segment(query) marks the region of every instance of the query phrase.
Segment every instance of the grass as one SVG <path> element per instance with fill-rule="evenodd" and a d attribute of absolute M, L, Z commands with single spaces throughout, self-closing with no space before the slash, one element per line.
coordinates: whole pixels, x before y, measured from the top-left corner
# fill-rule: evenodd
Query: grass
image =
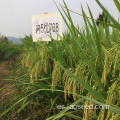
<path fill-rule="evenodd" d="M 61 9 L 57 7 L 63 18 L 68 28 L 69 32 L 64 34 L 60 41 L 57 41 L 52 38 L 51 37 L 52 41 L 48 43 L 41 42 L 33 43 L 32 40 L 32 36 L 26 36 L 23 40 L 23 45 L 22 54 L 17 69 L 17 73 L 12 79 L 16 81 L 17 89 L 20 89 L 20 96 L 18 100 L 10 107 L 2 113 L 1 112 L 0 117 L 4 116 L 14 108 L 19 109 L 18 111 L 21 112 L 26 109 L 30 109 L 30 106 L 34 100 L 36 105 L 36 102 L 44 100 L 39 97 L 49 94 L 47 99 L 49 102 L 52 95 L 51 110 L 50 108 L 51 113 L 45 119 L 49 120 L 68 119 L 79 119 L 94 120 L 92 119 L 101 120 L 120 119 L 120 84 L 120 31 L 120 25 L 110 14 L 103 6 L 98 0 L 95 0 L 98 4 L 103 10 L 107 16 L 111 21 L 111 23 L 106 23 L 104 27 L 102 26 L 97 27 L 90 9 L 88 5 L 88 10 L 90 15 L 91 21 L 87 16 L 83 9 L 82 10 L 83 19 L 85 24 L 84 29 L 78 29 L 74 24 L 71 17 L 70 12 L 64 0 L 64 7 L 61 6 Z M 59 98 L 61 104 L 78 105 L 78 104 L 87 105 L 110 105 L 110 109 L 107 110 L 103 109 L 99 109 L 97 110 L 93 109 L 75 110 L 67 109 L 59 111 L 56 108 L 55 104 Z M 116 6 L 119 10 L 120 6 L 118 0 L 114 0 Z M 38 107 L 39 110 L 41 106 L 38 102 L 38 105 L 34 107 L 33 112 Z M 36 115 L 38 119 L 42 111 Z M 111 27 L 112 31 L 111 33 L 109 29 Z M 62 97 L 62 98 L 58 95 L 59 93 Z M 50 91 L 47 93 L 44 91 Z M 47 106 L 51 104 L 49 103 Z M 43 111 L 45 112 L 45 108 Z M 35 116 L 33 115 L 31 118 Z"/>

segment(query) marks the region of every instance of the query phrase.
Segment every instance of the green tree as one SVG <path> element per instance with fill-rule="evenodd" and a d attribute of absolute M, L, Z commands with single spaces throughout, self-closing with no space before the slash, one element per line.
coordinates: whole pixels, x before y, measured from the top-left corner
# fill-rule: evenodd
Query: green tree
<path fill-rule="evenodd" d="M 99 16 L 96 21 L 97 26 L 102 25 L 104 27 L 106 23 L 110 23 L 110 21 L 107 16 L 106 16 L 104 12 L 101 13 L 103 14 L 99 14 Z"/>

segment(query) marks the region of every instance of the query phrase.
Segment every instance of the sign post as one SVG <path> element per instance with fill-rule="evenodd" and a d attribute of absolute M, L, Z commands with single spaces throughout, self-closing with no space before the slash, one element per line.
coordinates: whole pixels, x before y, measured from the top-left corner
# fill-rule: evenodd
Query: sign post
<path fill-rule="evenodd" d="M 50 35 L 51 36 L 52 36 L 53 39 L 59 40 L 61 38 L 58 36 L 62 36 L 63 28 L 63 24 L 62 17 L 59 13 L 55 13 L 53 14 L 49 14 L 33 15 L 32 18 L 32 32 L 33 42 L 42 41 L 51 41 Z"/>

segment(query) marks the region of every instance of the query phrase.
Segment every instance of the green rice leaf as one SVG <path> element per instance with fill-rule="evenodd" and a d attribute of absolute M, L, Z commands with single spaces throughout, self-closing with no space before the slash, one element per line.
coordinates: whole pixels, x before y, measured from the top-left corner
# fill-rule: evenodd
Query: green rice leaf
<path fill-rule="evenodd" d="M 120 1 L 116 0 L 114 0 L 114 2 L 119 12 L 120 12 Z"/>

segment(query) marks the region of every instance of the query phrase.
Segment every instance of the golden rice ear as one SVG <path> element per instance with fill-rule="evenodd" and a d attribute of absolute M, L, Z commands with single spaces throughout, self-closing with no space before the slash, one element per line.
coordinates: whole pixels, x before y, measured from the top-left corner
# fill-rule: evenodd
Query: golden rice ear
<path fill-rule="evenodd" d="M 21 62 L 22 63 L 22 67 L 24 67 L 25 63 L 23 59 Z"/>
<path fill-rule="evenodd" d="M 67 82 L 65 82 L 64 89 L 64 96 L 66 102 L 67 100 L 68 90 L 67 86 Z"/>
<path fill-rule="evenodd" d="M 102 109 L 99 113 L 98 119 L 96 120 L 104 120 L 105 118 L 105 109 Z"/>
<path fill-rule="evenodd" d="M 104 62 L 104 68 L 101 81 L 104 86 L 106 86 L 107 82 L 107 77 L 111 70 L 112 62 L 111 62 L 109 57 L 106 56 Z"/>
<path fill-rule="evenodd" d="M 34 67 L 33 67 L 30 73 L 30 83 L 34 83 L 35 82 L 34 75 L 35 70 Z"/>
<path fill-rule="evenodd" d="M 65 102 L 67 100 L 67 96 L 69 96 L 71 94 L 72 90 L 72 84 L 73 80 L 64 72 L 63 76 L 64 82 L 64 92 Z"/>
<path fill-rule="evenodd" d="M 26 55 L 25 62 L 25 67 L 29 67 L 29 63 L 30 59 L 29 61 L 31 53 L 29 53 Z"/>
<path fill-rule="evenodd" d="M 76 100 L 76 97 L 77 85 L 76 81 L 73 81 L 73 99 Z"/>
<path fill-rule="evenodd" d="M 57 86 L 60 81 L 61 83 L 62 78 L 63 70 L 62 70 L 57 62 L 54 62 L 54 65 L 52 73 L 52 89 L 53 91 L 56 86 L 56 84 Z"/>
<path fill-rule="evenodd" d="M 47 75 L 50 70 L 51 68 L 52 67 L 50 62 L 51 62 L 48 55 L 50 53 L 45 52 L 44 55 L 43 59 L 42 57 L 43 65 L 43 70 Z"/>
<path fill-rule="evenodd" d="M 35 66 L 35 71 L 34 75 L 36 83 L 38 81 L 38 77 L 39 77 L 41 70 L 40 72 L 41 68 L 40 61 L 38 61 Z"/>
<path fill-rule="evenodd" d="M 110 86 L 112 87 L 109 87 L 108 93 L 106 101 L 107 104 L 118 104 L 115 102 L 119 102 L 120 94 L 120 82 L 116 81 Z"/>
<path fill-rule="evenodd" d="M 119 104 L 120 92 L 120 83 L 116 81 L 111 85 L 111 86 L 108 91 L 107 99 L 106 100 L 106 104 L 108 105 L 112 105 L 117 106 Z M 99 114 L 98 120 L 105 120 L 103 119 L 110 120 L 115 120 L 112 118 L 119 118 L 117 114 L 108 109 L 109 110 L 101 110 Z"/>
<path fill-rule="evenodd" d="M 84 109 L 83 119 L 86 120 L 92 120 L 96 114 L 96 110 L 94 109 Z M 93 102 L 86 100 L 84 104 L 85 108 L 86 107 L 92 106 L 95 107 L 95 104 Z M 88 96 L 90 98 L 94 98 L 92 96 Z"/>
<path fill-rule="evenodd" d="M 21 61 L 22 67 L 26 67 L 26 58 L 27 54 L 26 54 L 22 56 L 22 60 Z"/>
<path fill-rule="evenodd" d="M 81 61 L 80 60 L 80 64 L 77 65 L 75 71 L 75 75 L 81 79 L 86 82 L 89 80 L 89 74 L 90 76 L 89 69 L 89 68 L 87 64 Z M 81 95 L 84 91 L 83 87 L 79 84 L 77 83 L 78 85 L 77 89 L 78 87 L 80 93 Z M 93 78 L 92 81 L 93 83 Z"/>
<path fill-rule="evenodd" d="M 109 120 L 120 120 L 120 115 L 112 113 L 112 118 Z"/>
<path fill-rule="evenodd" d="M 30 75 L 30 83 L 34 83 L 33 77 L 34 76 Z"/>

